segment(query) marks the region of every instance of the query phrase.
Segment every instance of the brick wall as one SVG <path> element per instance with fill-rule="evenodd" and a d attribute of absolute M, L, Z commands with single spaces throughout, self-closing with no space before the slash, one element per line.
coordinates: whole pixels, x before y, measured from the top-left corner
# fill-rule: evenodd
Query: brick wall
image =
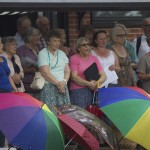
<path fill-rule="evenodd" d="M 78 28 L 78 16 L 77 12 L 76 12 L 72 11 L 74 12 L 69 12 L 68 15 L 68 20 L 69 26 L 68 24 L 69 30 L 69 39 L 70 47 L 74 46 L 75 43 L 77 38 L 78 38 L 79 29 Z M 127 35 L 127 39 L 129 40 L 133 40 L 135 37 L 140 36 L 143 32 L 141 28 L 128 28 L 128 32 L 129 34 Z M 80 21 L 80 25 L 86 25 L 91 24 L 91 19 L 90 12 L 86 12 L 86 13 L 83 18 L 81 22 Z M 111 30 L 111 28 L 102 28 L 100 29 L 106 30 L 108 34 L 109 34 L 109 33 Z"/>

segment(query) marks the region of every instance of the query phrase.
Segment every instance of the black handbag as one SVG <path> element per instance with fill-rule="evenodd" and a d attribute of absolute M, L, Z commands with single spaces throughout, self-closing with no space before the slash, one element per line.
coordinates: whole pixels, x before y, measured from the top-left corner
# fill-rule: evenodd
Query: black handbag
<path fill-rule="evenodd" d="M 97 81 L 100 77 L 97 65 L 98 64 L 94 63 L 88 67 L 84 72 L 84 73 L 86 80 L 90 81 L 93 80 Z"/>

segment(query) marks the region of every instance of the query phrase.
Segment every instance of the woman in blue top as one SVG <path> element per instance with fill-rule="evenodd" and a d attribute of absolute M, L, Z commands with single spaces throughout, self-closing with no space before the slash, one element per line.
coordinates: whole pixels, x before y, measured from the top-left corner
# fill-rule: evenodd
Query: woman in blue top
<path fill-rule="evenodd" d="M 7 64 L 7 62 L 5 58 L 0 56 L 0 93 L 8 92 L 17 91 L 17 90 L 14 83 L 13 82 L 12 78 L 10 76 L 10 70 Z M 5 137 L 1 131 L 0 132 L 0 147 L 3 147 L 5 142 Z M 0 54 L 3 53 L 3 44 L 1 42 L 1 38 L 0 40 Z"/>
<path fill-rule="evenodd" d="M 10 76 L 10 70 L 7 64 L 7 62 L 5 58 L 0 56 L 0 93 L 8 92 L 17 91 L 17 90 L 13 81 L 11 77 Z M 0 40 L 0 55 L 3 51 L 3 45 Z"/>

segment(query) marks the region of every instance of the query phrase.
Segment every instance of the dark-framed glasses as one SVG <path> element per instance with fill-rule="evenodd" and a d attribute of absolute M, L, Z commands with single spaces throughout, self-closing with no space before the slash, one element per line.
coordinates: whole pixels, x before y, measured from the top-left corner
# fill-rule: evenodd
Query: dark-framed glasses
<path fill-rule="evenodd" d="M 83 46 L 82 47 L 90 46 L 90 43 L 84 43 L 79 46 Z"/>
<path fill-rule="evenodd" d="M 145 26 L 143 27 L 150 28 L 150 24 L 146 24 L 142 26 Z"/>
<path fill-rule="evenodd" d="M 126 34 L 119 34 L 115 36 L 122 38 L 127 36 L 126 35 Z"/>

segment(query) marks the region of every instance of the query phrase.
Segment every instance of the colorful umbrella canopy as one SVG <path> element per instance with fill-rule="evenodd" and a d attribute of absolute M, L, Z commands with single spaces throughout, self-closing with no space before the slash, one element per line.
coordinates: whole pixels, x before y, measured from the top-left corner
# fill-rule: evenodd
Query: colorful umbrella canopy
<path fill-rule="evenodd" d="M 24 93 L 0 93 L 0 129 L 6 137 L 8 141 L 9 144 L 14 145 L 21 148 L 23 150 L 64 150 L 64 142 L 63 137 L 59 123 L 59 122 L 56 116 L 48 109 L 47 105 L 35 99 L 29 95 Z"/>
<path fill-rule="evenodd" d="M 65 114 L 62 114 L 57 116 L 60 121 L 63 128 L 65 134 L 73 140 L 80 144 L 80 145 L 84 147 L 85 150 L 99 150 L 99 143 L 87 129 L 81 124 L 72 118 Z"/>
<path fill-rule="evenodd" d="M 150 141 L 149 143 L 150 135 L 150 95 L 148 94 L 143 90 L 139 88 L 135 87 L 115 87 L 111 88 L 107 88 L 99 89 L 98 93 L 99 105 L 101 109 L 108 117 L 118 128 L 124 136 L 124 137 L 129 139 L 139 144 L 148 149 L 150 149 Z"/>

